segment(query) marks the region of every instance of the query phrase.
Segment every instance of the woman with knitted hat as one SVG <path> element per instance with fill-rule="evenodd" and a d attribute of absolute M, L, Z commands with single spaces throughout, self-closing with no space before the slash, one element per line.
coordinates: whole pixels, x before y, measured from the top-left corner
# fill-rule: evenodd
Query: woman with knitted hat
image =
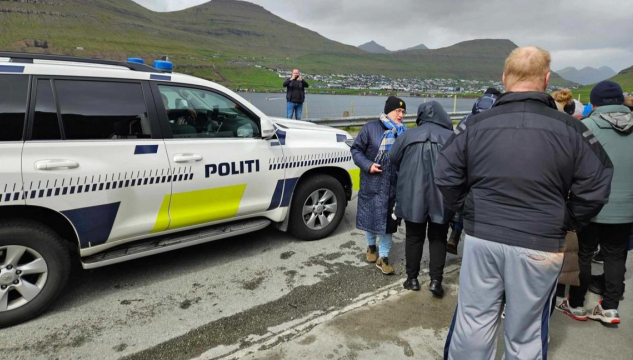
<path fill-rule="evenodd" d="M 397 168 L 389 159 L 388 153 L 396 138 L 406 130 L 406 126 L 402 122 L 407 109 L 404 100 L 391 95 L 385 103 L 384 112 L 380 115 L 378 120 L 371 121 L 364 125 L 353 143 L 351 150 L 354 162 L 361 170 L 356 224 L 357 228 L 366 232 L 367 243 L 366 260 L 375 264 L 385 274 L 391 274 L 395 271 L 390 264 L 388 258 L 392 242 L 392 234 L 397 231 L 397 221 L 392 216 L 396 196 Z"/>

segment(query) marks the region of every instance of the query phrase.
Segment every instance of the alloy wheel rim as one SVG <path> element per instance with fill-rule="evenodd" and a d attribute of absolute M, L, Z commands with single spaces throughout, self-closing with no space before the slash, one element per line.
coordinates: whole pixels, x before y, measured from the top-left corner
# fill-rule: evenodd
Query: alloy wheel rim
<path fill-rule="evenodd" d="M 303 204 L 302 215 L 304 223 L 310 230 L 320 230 L 325 228 L 331 224 L 338 211 L 338 204 L 336 195 L 330 189 L 318 189 L 310 194 Z"/>
<path fill-rule="evenodd" d="M 44 258 L 36 251 L 28 247 L 16 245 L 8 245 L 4 246 L 0 246 L 0 312 L 10 311 L 21 307 L 32 301 L 41 293 L 47 281 L 48 275 L 48 266 Z"/>

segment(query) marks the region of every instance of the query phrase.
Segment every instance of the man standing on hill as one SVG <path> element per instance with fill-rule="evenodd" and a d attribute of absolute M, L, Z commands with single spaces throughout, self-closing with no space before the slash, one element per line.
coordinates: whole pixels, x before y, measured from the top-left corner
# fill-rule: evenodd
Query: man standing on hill
<path fill-rule="evenodd" d="M 303 104 L 305 100 L 305 88 L 309 87 L 309 85 L 301 76 L 298 69 L 294 69 L 290 78 L 286 79 L 283 86 L 287 88 L 287 93 L 286 97 L 287 101 L 287 118 L 292 120 L 293 114 L 297 120 L 301 119 Z"/>
<path fill-rule="evenodd" d="M 549 321 L 551 302 L 563 262 L 566 231 L 580 229 L 599 213 L 609 197 L 613 166 L 605 151 L 583 123 L 557 110 L 554 100 L 545 92 L 550 76 L 550 53 L 537 47 L 516 48 L 506 59 L 502 82 L 508 91 L 498 98 L 491 109 L 473 116 L 464 124 L 459 125 L 440 153 L 435 171 L 435 181 L 450 207 L 463 215 L 466 235 L 459 287 L 458 303 L 445 346 L 445 359 L 495 359 L 497 329 L 504 292 L 507 300 L 504 328 L 506 359 L 547 359 Z"/>

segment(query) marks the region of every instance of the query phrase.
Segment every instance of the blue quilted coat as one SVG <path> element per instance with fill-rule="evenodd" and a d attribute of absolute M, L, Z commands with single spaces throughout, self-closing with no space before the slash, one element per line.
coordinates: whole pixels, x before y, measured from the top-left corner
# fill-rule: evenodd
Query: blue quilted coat
<path fill-rule="evenodd" d="M 397 232 L 397 223 L 391 216 L 395 204 L 397 177 L 397 168 L 386 156 L 381 165 L 382 174 L 370 174 L 369 170 L 378 152 L 382 135 L 386 130 L 380 121 L 376 120 L 365 124 L 354 141 L 351 150 L 354 162 L 361 170 L 360 177 L 360 188 L 358 196 L 358 205 L 356 223 L 357 228 L 374 234 L 391 234 Z"/>

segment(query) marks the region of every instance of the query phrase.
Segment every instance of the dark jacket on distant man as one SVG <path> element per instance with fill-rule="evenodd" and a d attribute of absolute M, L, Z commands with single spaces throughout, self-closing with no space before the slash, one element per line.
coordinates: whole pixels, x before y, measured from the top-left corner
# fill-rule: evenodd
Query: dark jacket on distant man
<path fill-rule="evenodd" d="M 309 85 L 306 81 L 302 79 L 301 81 L 296 80 L 292 80 L 289 78 L 284 81 L 283 86 L 287 88 L 286 100 L 289 102 L 299 103 L 303 103 L 305 100 L 305 88 L 309 87 Z"/>
<path fill-rule="evenodd" d="M 494 242 L 546 252 L 564 251 L 566 231 L 580 229 L 599 213 L 609 197 L 613 172 L 613 165 L 603 148 L 583 123 L 568 115 L 557 110 L 554 100 L 549 95 L 539 92 L 510 92 L 500 96 L 490 110 L 473 116 L 464 124 L 459 125 L 440 153 L 435 172 L 435 181 L 452 209 L 463 214 L 465 231 L 468 235 Z"/>
<path fill-rule="evenodd" d="M 444 144 L 454 132 L 450 117 L 438 102 L 422 103 L 418 108 L 417 127 L 408 130 L 399 136 L 389 152 L 389 157 L 392 163 L 399 167 L 397 186 L 396 216 L 410 222 L 425 223 L 429 217 L 431 222 L 438 224 L 446 224 L 451 220 L 453 213 L 445 202 L 443 196 L 434 182 L 433 173 L 440 152 Z"/>

